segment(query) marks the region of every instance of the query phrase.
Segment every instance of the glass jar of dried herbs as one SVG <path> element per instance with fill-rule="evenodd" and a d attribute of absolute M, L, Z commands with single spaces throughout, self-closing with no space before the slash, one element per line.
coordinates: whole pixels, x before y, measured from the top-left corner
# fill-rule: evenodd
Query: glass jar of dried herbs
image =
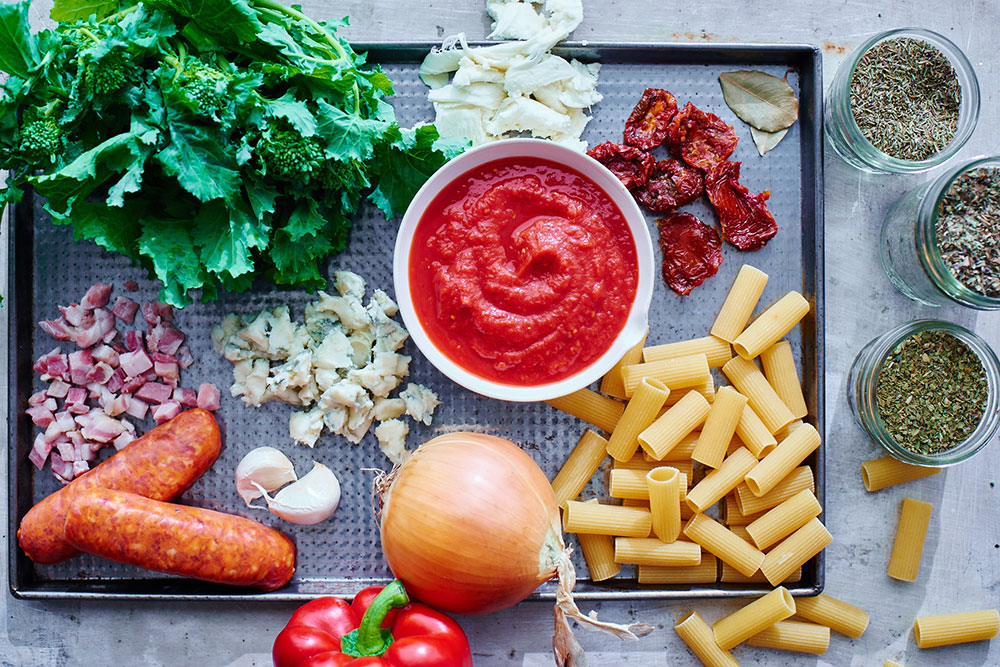
<path fill-rule="evenodd" d="M 872 341 L 859 352 L 850 370 L 848 378 L 848 401 L 857 421 L 866 432 L 895 458 L 911 464 L 934 466 L 947 466 L 966 460 L 990 442 L 1000 428 L 1000 361 L 987 343 L 973 332 L 957 324 L 938 320 L 922 320 L 903 324 Z"/>
<path fill-rule="evenodd" d="M 837 154 L 858 168 L 877 173 L 901 173 L 922 171 L 940 165 L 954 155 L 972 134 L 979 116 L 979 86 L 972 65 L 956 45 L 939 34 L 919 28 L 905 28 L 875 35 L 858 47 L 839 68 L 826 98 L 825 130 L 828 141 Z"/>
<path fill-rule="evenodd" d="M 882 264 L 889 278 L 898 289 L 910 298 L 927 305 L 959 304 L 982 310 L 1000 310 L 1000 156 L 969 160 L 957 165 L 933 181 L 902 196 L 889 210 L 883 222 L 880 243 Z"/>

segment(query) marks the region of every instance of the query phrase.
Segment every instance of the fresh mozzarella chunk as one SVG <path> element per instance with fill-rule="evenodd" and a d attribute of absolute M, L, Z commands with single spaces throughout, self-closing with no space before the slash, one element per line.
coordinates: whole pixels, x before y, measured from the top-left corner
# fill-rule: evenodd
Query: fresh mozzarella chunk
<path fill-rule="evenodd" d="M 538 89 L 559 82 L 568 81 L 578 75 L 577 70 L 566 60 L 558 56 L 548 55 L 537 61 L 524 60 L 513 66 L 508 68 L 504 82 L 504 88 L 509 95 L 529 95 Z"/>
<path fill-rule="evenodd" d="M 505 97 L 504 86 L 497 83 L 473 83 L 461 86 L 450 84 L 429 92 L 427 97 L 432 103 L 449 104 L 478 107 L 489 110 L 496 109 Z"/>
<path fill-rule="evenodd" d="M 436 118 L 435 123 L 438 128 L 440 137 L 447 139 L 468 139 L 475 146 L 488 143 L 489 139 L 484 129 L 484 116 L 483 109 L 477 107 L 441 104 L 435 104 Z"/>
<path fill-rule="evenodd" d="M 535 100 L 525 97 L 509 97 L 503 102 L 495 115 L 486 125 L 486 130 L 489 134 L 498 135 L 516 131 L 530 131 L 533 137 L 546 137 L 566 133 L 570 127 L 570 119 Z"/>
<path fill-rule="evenodd" d="M 505 39 L 526 40 L 544 28 L 546 24 L 546 19 L 540 15 L 530 2 L 520 2 L 516 0 L 487 0 L 486 5 L 487 12 L 494 20 L 489 38 L 494 39 Z"/>

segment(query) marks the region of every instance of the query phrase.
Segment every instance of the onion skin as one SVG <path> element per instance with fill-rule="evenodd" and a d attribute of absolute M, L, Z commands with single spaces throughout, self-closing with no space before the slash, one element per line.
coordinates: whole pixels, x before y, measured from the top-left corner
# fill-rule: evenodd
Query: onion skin
<path fill-rule="evenodd" d="M 518 603 L 556 574 L 557 557 L 563 547 L 558 507 L 549 480 L 534 461 L 515 444 L 498 437 L 474 433 L 459 432 L 436 437 L 418 448 L 396 472 L 389 491 L 385 495 L 381 523 L 382 548 L 389 566 L 413 597 L 450 613 L 473 614 L 490 613 Z"/>

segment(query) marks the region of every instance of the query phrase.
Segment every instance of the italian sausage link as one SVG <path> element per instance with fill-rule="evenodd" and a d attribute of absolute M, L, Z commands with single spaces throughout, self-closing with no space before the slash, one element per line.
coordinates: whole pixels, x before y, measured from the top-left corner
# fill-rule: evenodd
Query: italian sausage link
<path fill-rule="evenodd" d="M 66 540 L 80 550 L 119 562 L 154 570 L 219 583 L 273 590 L 287 583 L 294 573 L 295 548 L 290 538 L 278 531 L 248 519 L 211 510 L 162 502 L 122 491 L 95 488 L 76 493 L 66 518 L 64 531 Z"/>
<path fill-rule="evenodd" d="M 210 412 L 196 408 L 184 412 L 168 422 L 152 429 L 100 464 L 65 487 L 43 499 L 28 511 L 21 522 L 18 532 L 19 545 L 33 561 L 46 564 L 56 563 L 80 553 L 63 539 L 63 528 L 71 494 L 88 488 L 106 488 L 126 491 L 157 500 L 170 500 L 181 494 L 209 468 L 219 455 L 221 443 L 218 425 Z"/>

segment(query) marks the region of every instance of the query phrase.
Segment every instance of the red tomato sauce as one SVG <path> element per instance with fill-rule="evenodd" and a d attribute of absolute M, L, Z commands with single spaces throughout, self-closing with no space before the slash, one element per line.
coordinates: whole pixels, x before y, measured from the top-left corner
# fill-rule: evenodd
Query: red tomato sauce
<path fill-rule="evenodd" d="M 623 215 L 611 198 L 589 179 L 569 168 L 547 160 L 518 158 L 494 161 L 470 170 L 451 183 L 433 200 L 416 227 L 409 259 L 409 278 L 416 313 L 434 345 L 459 366 L 483 378 L 513 385 L 530 386 L 561 380 L 590 364 L 607 350 L 627 320 L 637 290 L 638 268 L 636 245 Z"/>

